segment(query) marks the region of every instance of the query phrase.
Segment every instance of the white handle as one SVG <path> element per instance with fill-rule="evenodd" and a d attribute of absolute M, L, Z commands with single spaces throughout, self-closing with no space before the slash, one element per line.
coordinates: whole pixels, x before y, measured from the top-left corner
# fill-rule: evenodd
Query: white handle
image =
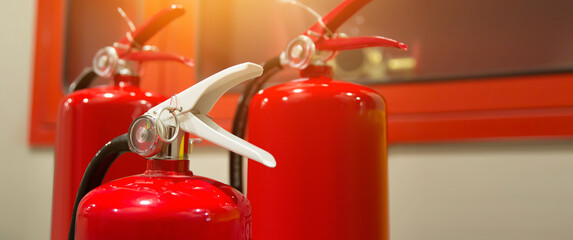
<path fill-rule="evenodd" d="M 218 125 L 205 115 L 203 114 L 196 114 L 186 113 L 178 116 L 181 123 L 180 126 L 182 130 L 191 133 L 223 147 L 229 150 L 251 159 L 271 168 L 276 166 L 276 162 L 274 157 L 270 153 L 230 133 Z"/>
<path fill-rule="evenodd" d="M 177 102 L 177 107 L 182 107 L 181 112 L 186 112 L 191 111 L 205 114 L 209 112 L 222 95 L 236 85 L 244 81 L 260 76 L 263 72 L 263 68 L 256 64 L 247 62 L 230 67 L 215 74 L 201 81 L 189 88 L 179 93 L 174 96 Z M 147 112 L 151 114 L 159 112 L 162 108 L 175 105 L 171 99 L 169 99 L 155 106 Z"/>
<path fill-rule="evenodd" d="M 266 151 L 228 132 L 210 119 L 206 115 L 224 93 L 236 85 L 244 81 L 260 76 L 263 71 L 262 67 L 253 63 L 243 63 L 226 69 L 215 74 L 209 77 L 176 95 L 174 99 L 170 99 L 163 102 L 150 109 L 146 114 L 158 117 L 162 109 L 166 107 L 176 107 L 178 110 L 176 115 L 178 119 L 181 130 L 186 131 L 236 153 L 261 163 L 272 168 L 276 166 L 276 162 L 273 156 Z M 161 121 L 166 124 L 174 124 L 175 122 L 172 114 L 162 114 Z"/>

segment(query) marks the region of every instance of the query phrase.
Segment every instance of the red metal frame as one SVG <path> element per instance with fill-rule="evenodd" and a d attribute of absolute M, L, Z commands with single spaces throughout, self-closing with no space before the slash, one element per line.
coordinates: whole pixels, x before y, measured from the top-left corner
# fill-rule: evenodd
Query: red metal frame
<path fill-rule="evenodd" d="M 573 99 L 570 92 L 573 86 L 573 73 L 557 74 L 536 75 L 440 82 L 431 82 L 378 86 L 374 88 L 387 99 L 389 120 L 389 142 L 394 143 L 487 139 L 512 138 L 542 138 L 569 137 L 573 136 Z"/>
<path fill-rule="evenodd" d="M 382 93 L 388 104 L 389 143 L 399 143 L 508 138 L 529 138 L 538 137 L 549 138 L 573 136 L 573 98 L 570 93 L 573 88 L 573 73 L 492 78 L 451 81 L 395 84 L 375 86 L 374 89 Z M 30 144 L 35 146 L 53 144 L 55 123 L 58 102 L 61 98 L 60 87 L 62 56 L 63 18 L 63 1 L 38 0 L 37 7 L 36 42 L 33 93 L 30 127 Z M 238 94 L 231 94 L 222 98 L 211 113 L 217 122 L 229 129 L 238 98 Z M 174 82 L 176 86 L 189 86 L 189 78 Z M 163 85 L 164 92 L 176 92 L 177 89 L 168 89 Z M 172 43 L 175 45 L 191 47 L 191 45 Z M 156 74 L 167 73 L 157 70 Z"/>
<path fill-rule="evenodd" d="M 55 125 L 58 105 L 59 101 L 62 97 L 60 80 L 62 75 L 62 51 L 64 7 L 64 1 L 59 1 L 37 0 L 35 51 L 32 92 L 32 107 L 31 111 L 29 141 L 31 145 L 49 145 L 53 144 L 55 135 Z"/>

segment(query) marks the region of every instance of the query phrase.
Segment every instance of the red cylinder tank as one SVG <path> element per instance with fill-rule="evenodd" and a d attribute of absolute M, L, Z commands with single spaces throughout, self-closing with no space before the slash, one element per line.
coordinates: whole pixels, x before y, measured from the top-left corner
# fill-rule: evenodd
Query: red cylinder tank
<path fill-rule="evenodd" d="M 331 79 L 331 67 L 311 65 L 300 73 L 303 78 L 263 90 L 253 97 L 249 109 L 248 140 L 273 154 L 278 164 L 276 168 L 270 169 L 256 163 L 249 163 L 247 195 L 253 205 L 253 235 L 255 239 L 388 239 L 388 208 L 386 126 L 385 102 L 379 94 L 366 87 Z"/>
<path fill-rule="evenodd" d="M 115 75 L 115 84 L 111 86 L 85 89 L 71 93 L 63 100 L 59 108 L 56 136 L 54 182 L 52 210 L 52 225 L 51 240 L 58 240 L 67 239 L 76 194 L 85 169 L 92 158 L 102 146 L 115 137 L 126 132 L 134 119 L 144 113 L 150 108 L 167 99 L 155 93 L 141 90 L 137 85 L 140 78 L 132 76 Z M 143 158 L 132 152 L 121 156 L 106 175 L 106 182 L 114 179 L 144 172 Z"/>
<path fill-rule="evenodd" d="M 156 14 L 136 28 L 131 29 L 117 42 L 101 49 L 96 53 L 93 62 L 93 67 L 74 82 L 74 88 L 85 85 L 93 80 L 92 76 L 98 75 L 105 78 L 113 78 L 114 82 L 113 86 L 86 89 L 73 92 L 64 99 L 59 108 L 57 123 L 56 136 L 54 182 L 52 212 L 52 225 L 51 240 L 62 240 L 67 239 L 76 195 L 84 172 L 93 156 L 109 141 L 128 130 L 132 120 L 146 112 L 150 108 L 164 101 L 165 97 L 149 92 L 141 90 L 138 86 L 139 82 L 138 72 L 139 66 L 142 62 L 156 60 L 178 61 L 192 67 L 192 62 L 184 57 L 155 51 L 148 51 L 144 45 L 147 40 L 170 22 L 184 13 L 184 9 L 177 5 L 171 5 Z M 120 160 L 110 170 L 103 182 L 142 172 L 143 168 L 132 167 L 143 165 L 136 163 L 144 159 L 131 153 L 122 156 Z M 121 9 L 118 9 L 130 26 L 133 24 Z"/>
<path fill-rule="evenodd" d="M 169 239 L 173 240 L 186 239 L 229 239 L 238 240 L 251 239 L 251 207 L 249 202 L 240 192 L 229 186 L 211 179 L 195 176 L 189 169 L 189 160 L 164 160 L 150 159 L 147 165 L 147 171 L 143 174 L 116 180 L 98 187 L 86 195 L 80 203 L 77 214 L 75 240 L 124 240 Z"/>

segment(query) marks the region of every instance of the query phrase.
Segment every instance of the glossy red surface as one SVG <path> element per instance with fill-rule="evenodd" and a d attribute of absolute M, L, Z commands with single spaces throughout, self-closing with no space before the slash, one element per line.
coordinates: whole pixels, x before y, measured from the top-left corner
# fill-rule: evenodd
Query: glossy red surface
<path fill-rule="evenodd" d="M 303 72 L 307 77 L 263 90 L 254 96 L 250 106 L 248 140 L 274 155 L 277 162 L 276 168 L 271 169 L 249 161 L 247 195 L 253 206 L 253 238 L 261 239 L 388 239 L 387 143 L 385 102 L 381 96 L 369 88 L 349 83 L 333 80 L 327 77 L 330 68 L 312 67 Z"/>
<path fill-rule="evenodd" d="M 61 103 L 58 115 L 56 138 L 53 199 L 52 208 L 52 225 L 51 240 L 62 240 L 67 239 L 75 197 L 84 172 L 90 160 L 105 143 L 122 134 L 126 133 L 133 119 L 143 114 L 151 107 L 165 100 L 163 96 L 144 91 L 130 83 L 139 80 L 134 77 L 121 77 L 123 81 L 119 82 L 114 86 L 85 89 L 70 94 Z M 134 153 L 127 153 L 120 157 L 107 173 L 105 182 L 115 179 L 143 172 L 144 168 L 144 159 Z"/>
<path fill-rule="evenodd" d="M 113 181 L 96 188 L 83 198 L 78 209 L 76 225 L 76 240 L 92 240 L 167 239 L 177 240 L 182 239 L 251 239 L 250 225 L 251 221 L 251 211 L 249 202 L 240 192 L 229 186 L 211 179 L 195 176 L 188 169 L 188 160 L 148 160 L 148 170 L 143 174 L 124 178 Z"/>

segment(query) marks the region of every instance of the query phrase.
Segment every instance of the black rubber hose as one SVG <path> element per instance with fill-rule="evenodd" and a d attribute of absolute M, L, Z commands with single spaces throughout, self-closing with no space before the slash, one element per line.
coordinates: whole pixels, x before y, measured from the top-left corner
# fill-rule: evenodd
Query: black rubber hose
<path fill-rule="evenodd" d="M 115 138 L 102 147 L 90 162 L 86 169 L 78 190 L 74 205 L 72 218 L 69 231 L 69 240 L 74 240 L 75 236 L 75 223 L 78 207 L 81 200 L 86 194 L 97 187 L 102 183 L 106 173 L 109 169 L 114 161 L 122 154 L 126 152 L 130 152 L 128 145 L 128 141 L 127 134 L 124 134 Z"/>
<path fill-rule="evenodd" d="M 68 91 L 68 93 L 74 92 L 83 89 L 88 88 L 91 84 L 98 76 L 95 72 L 93 68 L 89 67 L 91 68 L 85 68 L 80 74 L 70 85 Z"/>
<path fill-rule="evenodd" d="M 255 94 L 262 89 L 263 85 L 275 74 L 282 70 L 282 66 L 280 62 L 280 57 L 276 56 L 263 64 L 263 74 L 259 77 L 254 79 L 248 83 L 239 99 L 237 109 L 233 120 L 232 133 L 238 137 L 245 138 L 246 132 L 246 127 L 248 119 L 248 110 L 250 101 Z M 243 183 L 242 164 L 243 166 L 242 156 L 233 152 L 229 152 L 230 163 L 230 185 L 239 191 L 243 193 Z"/>

